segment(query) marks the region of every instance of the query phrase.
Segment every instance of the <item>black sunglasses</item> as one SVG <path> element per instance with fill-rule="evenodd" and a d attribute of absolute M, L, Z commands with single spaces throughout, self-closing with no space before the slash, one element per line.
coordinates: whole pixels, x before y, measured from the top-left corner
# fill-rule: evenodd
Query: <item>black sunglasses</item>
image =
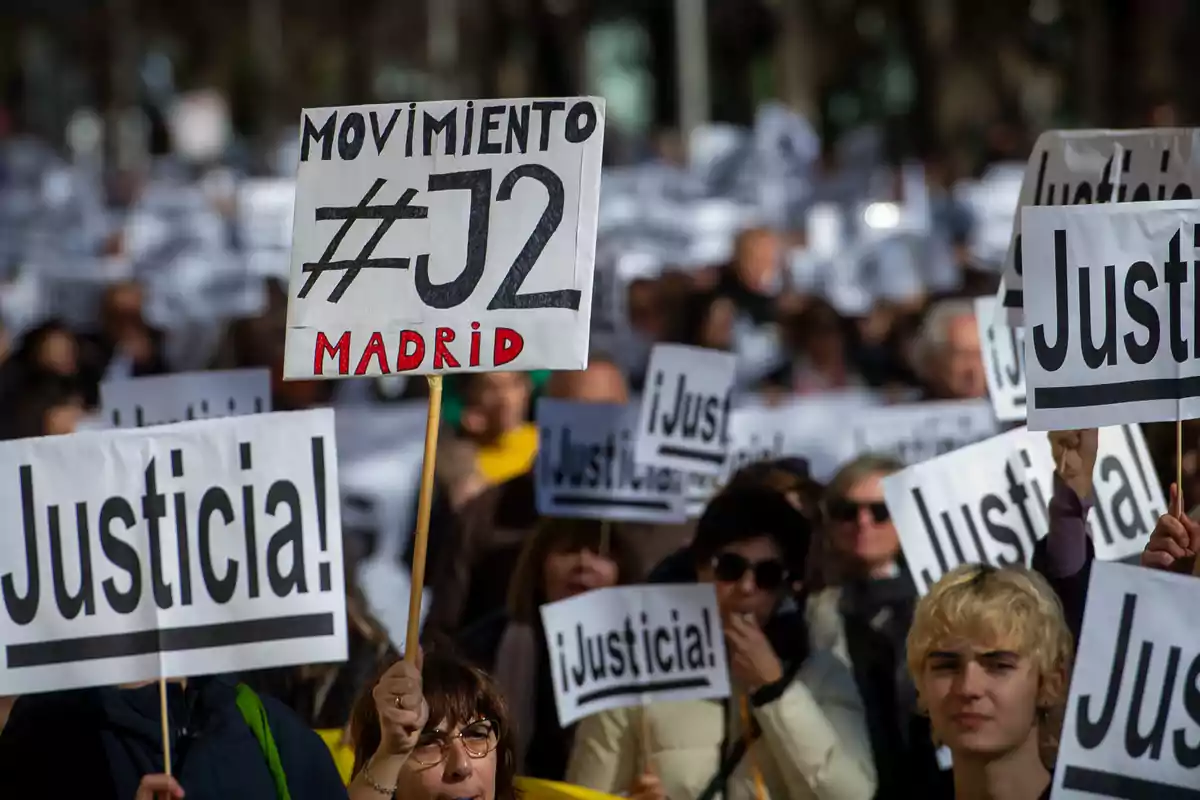
<path fill-rule="evenodd" d="M 874 523 L 884 523 L 890 519 L 890 513 L 885 502 L 869 502 L 863 503 L 847 500 L 838 500 L 828 504 L 827 511 L 830 518 L 840 522 L 851 522 L 857 520 L 861 510 L 865 509 L 869 511 Z"/>
<path fill-rule="evenodd" d="M 716 579 L 722 582 L 736 582 L 741 580 L 747 571 L 752 571 L 756 585 L 764 591 L 775 591 L 783 585 L 788 576 L 788 571 L 782 562 L 774 559 L 757 562 L 752 562 L 740 554 L 726 552 L 712 558 L 712 565 Z"/>

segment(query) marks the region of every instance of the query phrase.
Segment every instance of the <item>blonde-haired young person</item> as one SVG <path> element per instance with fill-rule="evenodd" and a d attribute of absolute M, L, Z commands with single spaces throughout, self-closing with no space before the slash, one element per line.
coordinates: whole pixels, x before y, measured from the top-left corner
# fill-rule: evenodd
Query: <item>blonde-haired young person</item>
<path fill-rule="evenodd" d="M 964 565 L 944 575 L 919 602 L 908 637 L 907 662 L 919 694 L 921 706 L 929 715 L 935 740 L 951 750 L 956 800 L 1036 800 L 1049 797 L 1053 763 L 1062 714 L 1067 698 L 1073 639 L 1056 594 L 1039 574 L 1024 568 Z"/>

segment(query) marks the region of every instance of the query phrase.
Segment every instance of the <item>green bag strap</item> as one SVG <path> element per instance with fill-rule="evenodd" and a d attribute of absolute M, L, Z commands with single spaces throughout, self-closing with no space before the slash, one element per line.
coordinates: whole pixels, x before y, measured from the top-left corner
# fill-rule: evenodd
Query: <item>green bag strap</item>
<path fill-rule="evenodd" d="M 278 800 L 291 800 L 286 777 L 274 738 L 270 728 L 265 708 L 257 694 L 246 684 L 238 684 L 236 692 L 236 703 L 241 713 L 260 745 L 276 787 Z"/>

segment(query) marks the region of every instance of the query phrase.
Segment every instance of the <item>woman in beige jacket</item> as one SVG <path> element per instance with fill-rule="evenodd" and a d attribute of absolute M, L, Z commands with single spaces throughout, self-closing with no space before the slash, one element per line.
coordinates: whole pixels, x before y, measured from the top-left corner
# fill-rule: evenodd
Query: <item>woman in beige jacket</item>
<path fill-rule="evenodd" d="M 636 800 L 791 800 L 871 800 L 877 786 L 862 703 L 849 667 L 827 651 L 809 652 L 803 614 L 783 609 L 792 575 L 801 574 L 809 537 L 809 523 L 776 492 L 754 488 L 725 492 L 710 503 L 699 523 L 692 551 L 699 581 L 713 583 L 723 618 L 734 695 L 723 701 L 662 702 L 596 714 L 579 722 L 567 776 L 569 782 L 614 794 L 628 794 Z"/>

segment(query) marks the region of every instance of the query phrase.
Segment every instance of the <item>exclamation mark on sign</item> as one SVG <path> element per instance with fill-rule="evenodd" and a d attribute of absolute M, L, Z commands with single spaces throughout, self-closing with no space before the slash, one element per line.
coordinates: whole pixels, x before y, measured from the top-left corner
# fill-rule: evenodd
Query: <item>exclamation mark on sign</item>
<path fill-rule="evenodd" d="M 312 455 L 312 465 L 316 498 L 319 545 L 322 552 L 327 552 L 328 541 L 326 501 L 326 478 L 323 437 L 313 437 L 311 441 Z M 322 592 L 331 591 L 331 565 L 327 562 L 320 562 L 319 567 L 319 585 Z"/>
<path fill-rule="evenodd" d="M 704 625 L 703 629 L 705 634 L 709 658 L 710 667 L 715 667 L 715 652 L 713 648 L 713 640 L 712 623 L 708 609 L 702 609 L 702 614 Z"/>
<path fill-rule="evenodd" d="M 260 397 L 256 397 L 254 401 L 254 413 L 262 413 L 264 406 L 263 399 Z"/>
<path fill-rule="evenodd" d="M 228 401 L 228 410 L 230 415 L 234 415 L 236 412 L 236 401 L 234 397 L 230 397 Z"/>

